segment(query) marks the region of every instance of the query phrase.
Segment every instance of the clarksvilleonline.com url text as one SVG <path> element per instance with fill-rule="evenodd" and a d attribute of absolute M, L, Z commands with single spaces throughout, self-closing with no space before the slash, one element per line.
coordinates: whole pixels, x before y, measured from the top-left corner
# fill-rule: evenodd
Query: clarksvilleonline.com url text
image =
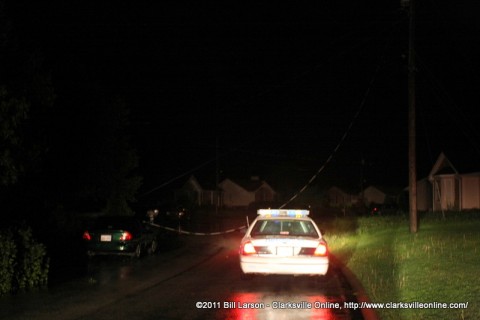
<path fill-rule="evenodd" d="M 439 302 L 420 302 L 416 301 L 414 302 L 392 302 L 382 303 L 360 302 L 344 302 L 344 308 L 353 309 L 467 309 L 469 302 L 455 302 L 451 303 Z"/>
<path fill-rule="evenodd" d="M 301 301 L 297 302 L 291 301 L 273 301 L 268 303 L 264 302 L 227 301 L 197 301 L 195 305 L 197 309 L 264 309 L 268 308 L 277 309 L 359 309 L 468 309 L 468 302 L 447 303 L 443 302 L 420 302 L 416 301 L 412 302 L 388 302 L 384 303 L 362 302 L 343 302 L 317 301 L 313 302 L 307 301 Z"/>

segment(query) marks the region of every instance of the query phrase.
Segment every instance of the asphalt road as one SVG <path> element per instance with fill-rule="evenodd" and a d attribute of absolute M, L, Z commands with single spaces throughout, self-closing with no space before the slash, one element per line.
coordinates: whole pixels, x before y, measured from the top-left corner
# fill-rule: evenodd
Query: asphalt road
<path fill-rule="evenodd" d="M 210 319 L 362 319 L 360 312 L 344 307 L 344 301 L 353 301 L 354 297 L 350 288 L 334 264 L 329 274 L 324 278 L 281 276 L 257 276 L 250 279 L 242 279 L 238 261 L 237 249 L 242 233 L 231 233 L 226 235 L 212 236 L 179 236 L 180 247 L 136 260 L 123 257 L 96 257 L 89 263 L 84 276 L 49 288 L 0 299 L 0 318 L 12 320 L 19 319 L 39 320 L 44 319 Z"/>

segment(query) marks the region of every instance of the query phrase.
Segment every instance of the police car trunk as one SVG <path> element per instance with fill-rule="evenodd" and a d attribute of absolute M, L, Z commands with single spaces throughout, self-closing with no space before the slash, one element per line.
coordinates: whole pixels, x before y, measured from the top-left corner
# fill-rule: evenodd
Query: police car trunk
<path fill-rule="evenodd" d="M 248 229 L 241 242 L 240 251 L 240 263 L 242 271 L 247 274 L 253 273 L 264 274 L 320 275 L 325 275 L 328 269 L 329 261 L 327 244 L 315 222 L 310 218 L 308 210 L 276 209 L 262 209 L 257 212 L 258 216 Z"/>

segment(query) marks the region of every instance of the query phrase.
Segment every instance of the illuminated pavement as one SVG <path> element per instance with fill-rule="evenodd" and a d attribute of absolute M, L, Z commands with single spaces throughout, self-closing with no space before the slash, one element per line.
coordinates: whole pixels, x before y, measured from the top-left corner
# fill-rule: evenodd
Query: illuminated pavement
<path fill-rule="evenodd" d="M 237 232 L 225 235 L 215 236 L 180 236 L 183 245 L 179 248 L 147 257 L 137 261 L 131 259 L 112 257 L 102 257 L 90 263 L 87 276 L 49 289 L 0 299 L 0 319 L 7 319 L 206 319 L 362 319 L 360 312 L 344 308 L 343 301 L 353 301 L 353 295 L 345 280 L 334 267 L 327 277 L 321 278 L 285 276 L 257 276 L 250 279 L 242 279 L 238 262 L 237 247 L 242 234 Z"/>

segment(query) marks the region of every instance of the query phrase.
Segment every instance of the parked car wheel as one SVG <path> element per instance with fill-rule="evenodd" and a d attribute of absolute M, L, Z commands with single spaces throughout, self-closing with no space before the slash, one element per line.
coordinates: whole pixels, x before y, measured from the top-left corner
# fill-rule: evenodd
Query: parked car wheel
<path fill-rule="evenodd" d="M 153 240 L 150 246 L 149 251 L 150 254 L 154 254 L 157 251 L 158 245 L 156 240 Z"/>
<path fill-rule="evenodd" d="M 140 258 L 142 253 L 142 248 L 140 242 L 135 248 L 135 250 L 132 255 L 132 257 L 136 258 Z"/>

